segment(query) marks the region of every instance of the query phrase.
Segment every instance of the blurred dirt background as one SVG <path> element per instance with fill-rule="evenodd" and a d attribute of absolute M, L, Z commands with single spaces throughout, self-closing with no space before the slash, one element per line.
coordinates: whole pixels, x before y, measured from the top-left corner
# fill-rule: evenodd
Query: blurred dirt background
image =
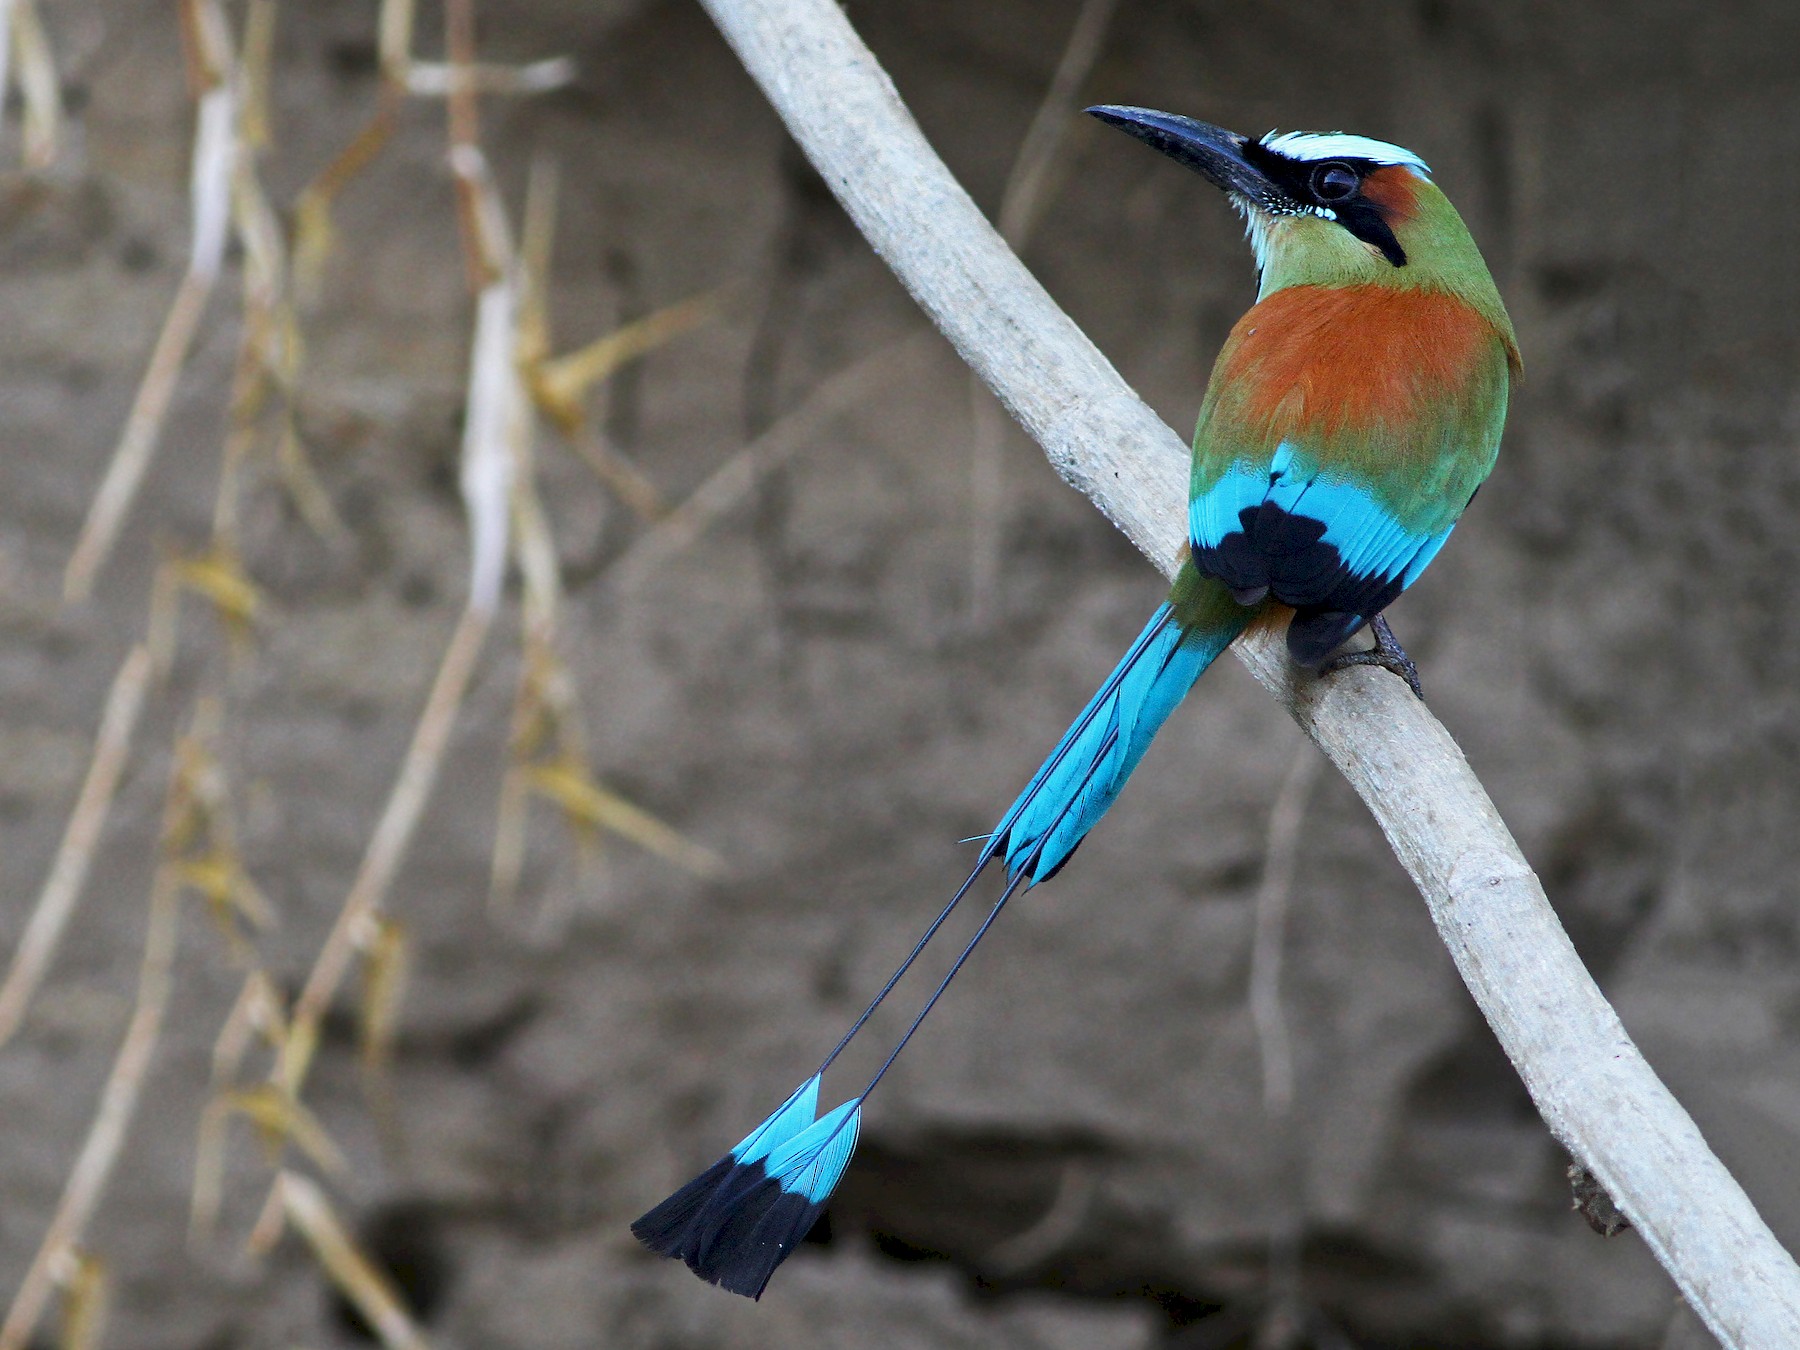
<path fill-rule="evenodd" d="M 483 137 L 515 204 L 533 154 L 563 166 L 555 297 L 562 344 L 708 288 L 739 282 L 723 316 L 626 370 L 606 393 L 606 428 L 677 499 L 831 376 L 861 363 L 855 399 L 704 538 L 624 593 L 608 569 L 641 528 L 552 440 L 539 445 L 571 597 L 567 653 L 584 689 L 601 777 L 730 859 L 728 878 L 705 883 L 622 845 L 585 877 L 552 831 L 534 837 L 519 918 L 496 925 L 484 905 L 515 657 L 492 647 L 393 903 L 418 944 L 393 1073 L 398 1127 L 384 1135 L 358 1084 L 347 1015 L 333 1026 L 307 1099 L 353 1164 L 336 1195 L 444 1345 L 475 1347 L 1249 1346 L 1272 1289 L 1269 1233 L 1296 1223 L 1304 1344 L 1368 1347 L 1683 1347 L 1707 1344 L 1635 1235 L 1600 1240 L 1570 1210 L 1565 1164 L 1468 1001 L 1413 891 L 1349 789 L 1324 775 L 1306 802 L 1281 985 L 1297 1072 L 1293 1158 L 1267 1123 L 1245 985 L 1272 802 L 1302 751 L 1296 731 L 1231 661 L 1211 673 L 1071 868 L 1009 915 L 881 1092 L 830 1222 L 753 1307 L 635 1250 L 627 1221 L 738 1137 L 812 1066 L 937 907 L 986 828 L 1160 598 L 1153 571 L 1009 429 L 1002 520 L 971 520 L 967 378 L 802 162 L 701 11 L 684 0 L 481 0 L 483 54 L 498 61 L 570 54 L 581 74 L 563 93 L 485 101 Z M 1800 772 L 1800 524 L 1800 248 L 1800 8 L 1785 4 L 1123 0 L 1083 99 L 1164 106 L 1243 130 L 1346 128 L 1417 148 L 1469 220 L 1517 320 L 1528 369 L 1498 470 L 1449 550 L 1392 614 L 1438 711 L 1470 754 L 1623 1019 L 1788 1243 L 1800 1238 Z M 74 138 L 54 172 L 0 194 L 0 937 L 14 941 L 72 802 L 108 678 L 136 636 L 157 551 L 205 537 L 236 332 L 231 305 L 214 302 L 142 503 L 93 603 L 60 607 L 57 580 L 183 266 L 191 115 L 172 5 L 70 0 L 47 7 Z M 297 981 L 339 906 L 463 596 L 466 550 L 454 467 L 470 317 L 436 104 L 419 103 L 340 209 L 345 241 L 311 314 L 300 424 L 357 549 L 334 557 L 269 487 L 250 498 L 246 562 L 276 607 L 236 688 L 228 747 L 249 866 L 281 914 L 267 959 Z M 221 1244 L 188 1251 L 185 1212 L 213 1039 L 241 979 L 216 931 L 185 926 L 175 1006 L 143 1111 L 89 1243 L 115 1278 L 110 1345 L 217 1349 L 362 1343 L 297 1241 L 257 1264 L 236 1254 L 268 1175 L 248 1134 L 235 1136 Z M 1172 425 L 1190 426 L 1212 354 L 1254 290 L 1238 223 L 1205 184 L 1103 127 L 1076 119 L 1026 261 Z M 193 646 L 158 699 L 71 938 L 21 1035 L 0 1054 L 0 1283 L 12 1289 L 40 1240 L 130 1010 L 170 731 L 217 655 Z M 1075 0 L 889 0 L 849 7 L 937 147 L 990 210 L 1066 40 Z M 268 184 L 284 204 L 369 115 L 376 87 L 373 0 L 312 0 L 280 9 Z M 1001 532 L 995 612 L 969 621 L 972 539 Z"/>

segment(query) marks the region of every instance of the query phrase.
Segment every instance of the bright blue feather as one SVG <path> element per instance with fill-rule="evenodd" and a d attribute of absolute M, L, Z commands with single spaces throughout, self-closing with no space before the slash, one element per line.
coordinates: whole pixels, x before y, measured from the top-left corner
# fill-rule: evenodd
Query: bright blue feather
<path fill-rule="evenodd" d="M 1402 588 L 1409 588 L 1436 555 L 1455 528 L 1453 524 L 1425 540 L 1406 567 L 1402 575 Z"/>
<path fill-rule="evenodd" d="M 814 1123 L 822 1075 L 815 1074 L 799 1087 L 782 1106 L 731 1150 L 731 1157 L 741 1165 L 756 1162 L 787 1143 Z"/>
<path fill-rule="evenodd" d="M 1033 883 L 1045 880 L 1060 867 L 1112 804 L 1164 721 L 1238 630 L 1203 632 L 1181 627 L 1168 603 L 1163 604 L 1120 663 L 1002 819 L 994 836 L 1004 840 L 1005 863 L 1009 876 L 1028 868 Z"/>
<path fill-rule="evenodd" d="M 861 1101 L 859 1097 L 846 1102 L 820 1118 L 806 1129 L 769 1154 L 762 1164 L 766 1174 L 775 1179 L 785 1193 L 800 1195 L 813 1205 L 822 1205 L 836 1189 L 850 1160 L 860 1133 Z"/>
<path fill-rule="evenodd" d="M 1241 529 L 1240 512 L 1260 505 L 1267 498 L 1273 478 L 1279 477 L 1279 472 L 1255 467 L 1244 460 L 1235 464 L 1208 489 L 1191 497 L 1189 505 L 1190 542 L 1200 549 L 1216 548 L 1229 533 Z"/>
<path fill-rule="evenodd" d="M 738 1294 L 759 1298 L 774 1270 L 805 1238 L 842 1179 L 857 1143 L 863 1103 L 1012 897 L 1054 874 L 1111 805 L 1167 717 L 1205 669 L 1241 630 L 1249 612 L 1236 610 L 1215 583 L 1204 583 L 1225 610 L 1196 610 L 1193 591 L 1175 590 L 1193 627 L 1182 625 L 1173 602 L 1163 604 L 997 826 L 970 877 L 820 1069 L 724 1157 L 634 1224 L 633 1232 L 653 1250 L 683 1260 L 700 1277 Z M 947 918 L 981 870 L 996 855 L 1004 855 L 1009 884 L 985 920 L 862 1093 L 815 1120 L 821 1076 Z"/>
<path fill-rule="evenodd" d="M 1325 477 L 1318 466 L 1283 441 L 1266 469 L 1242 460 L 1190 501 L 1190 540 L 1200 550 L 1218 549 L 1229 534 L 1242 531 L 1241 512 L 1269 503 L 1288 513 L 1315 519 L 1325 527 L 1321 542 L 1336 548 L 1343 570 L 1359 578 L 1401 579 L 1408 585 L 1432 558 L 1450 531 L 1425 536 L 1402 525 L 1366 488 L 1345 479 Z"/>

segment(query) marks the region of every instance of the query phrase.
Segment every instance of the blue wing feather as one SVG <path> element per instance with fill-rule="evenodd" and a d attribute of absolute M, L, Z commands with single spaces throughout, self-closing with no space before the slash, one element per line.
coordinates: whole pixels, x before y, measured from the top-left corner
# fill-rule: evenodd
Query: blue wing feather
<path fill-rule="evenodd" d="M 1243 593 L 1267 587 L 1277 600 L 1301 609 L 1370 617 L 1415 579 L 1449 535 L 1451 526 L 1430 534 L 1407 528 L 1366 487 L 1327 472 L 1288 442 L 1282 442 L 1264 469 L 1249 460 L 1238 460 L 1208 488 L 1195 494 L 1190 502 L 1190 542 L 1197 567 Z"/>

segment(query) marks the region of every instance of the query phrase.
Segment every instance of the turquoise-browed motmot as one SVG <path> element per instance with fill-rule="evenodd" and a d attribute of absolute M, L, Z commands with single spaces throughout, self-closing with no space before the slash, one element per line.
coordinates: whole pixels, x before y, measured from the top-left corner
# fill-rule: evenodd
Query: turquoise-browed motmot
<path fill-rule="evenodd" d="M 856 1143 L 863 1103 L 1012 896 L 1052 877 L 1109 808 L 1165 719 L 1211 662 L 1252 623 L 1283 624 L 1291 658 L 1313 670 L 1366 661 L 1396 670 L 1417 689 L 1416 674 L 1379 616 L 1436 555 L 1494 462 L 1519 353 L 1499 295 L 1467 229 L 1418 156 L 1395 145 L 1351 135 L 1269 134 L 1256 141 L 1183 117 L 1133 107 L 1101 106 L 1088 111 L 1204 175 L 1245 217 L 1260 276 L 1259 298 L 1228 335 L 1197 418 L 1190 493 L 1189 554 L 1168 598 L 995 827 L 960 889 L 818 1071 L 738 1146 L 632 1225 L 643 1243 L 731 1291 L 759 1298 L 777 1264 L 803 1239 L 836 1188 Z M 865 1088 L 823 1116 L 816 1114 L 822 1075 L 936 934 L 988 863 L 1000 860 L 1006 880 L 999 900 Z M 1373 623 L 1376 649 L 1332 658 L 1345 641 Z"/>

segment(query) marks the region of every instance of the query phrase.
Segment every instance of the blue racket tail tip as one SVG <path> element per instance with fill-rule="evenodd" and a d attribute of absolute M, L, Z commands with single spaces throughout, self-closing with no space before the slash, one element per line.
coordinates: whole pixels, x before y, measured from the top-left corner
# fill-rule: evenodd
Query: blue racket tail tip
<path fill-rule="evenodd" d="M 801 1085 L 783 1104 L 735 1147 L 631 1224 L 631 1231 L 643 1245 L 660 1255 L 691 1262 L 697 1221 L 706 1213 L 710 1202 L 735 1179 L 810 1127 L 816 1118 L 820 1076 L 816 1074 Z"/>
<path fill-rule="evenodd" d="M 861 1097 L 845 1102 L 755 1161 L 741 1162 L 718 1183 L 688 1230 L 684 1258 L 696 1275 L 730 1292 L 759 1300 L 776 1268 L 802 1243 L 826 1207 L 842 1179 L 854 1151 L 860 1129 Z"/>

